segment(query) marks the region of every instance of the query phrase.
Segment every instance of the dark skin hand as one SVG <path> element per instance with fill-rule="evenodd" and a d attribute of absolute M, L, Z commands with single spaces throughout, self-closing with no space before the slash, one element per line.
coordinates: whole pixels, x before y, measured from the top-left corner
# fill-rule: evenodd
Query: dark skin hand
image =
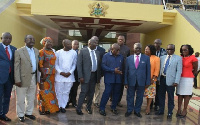
<path fill-rule="evenodd" d="M 178 84 L 177 83 L 173 83 L 173 86 L 176 87 L 177 87 Z"/>
<path fill-rule="evenodd" d="M 119 70 L 119 66 L 118 68 L 115 68 L 115 73 L 118 74 L 122 74 L 122 71 Z"/>
<path fill-rule="evenodd" d="M 17 82 L 19 83 L 15 83 L 16 86 L 21 87 L 21 82 Z"/>
<path fill-rule="evenodd" d="M 80 82 L 81 84 L 84 83 L 84 78 L 80 78 Z"/>
<path fill-rule="evenodd" d="M 70 72 L 64 73 L 66 72 L 62 72 L 59 74 L 67 78 L 68 77 L 72 74 Z"/>

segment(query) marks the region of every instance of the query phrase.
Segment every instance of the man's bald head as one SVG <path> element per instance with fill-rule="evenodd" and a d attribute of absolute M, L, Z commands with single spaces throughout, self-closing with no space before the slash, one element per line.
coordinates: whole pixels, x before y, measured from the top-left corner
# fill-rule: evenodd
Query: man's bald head
<path fill-rule="evenodd" d="M 12 35 L 8 32 L 4 32 L 3 34 L 2 32 L 2 36 L 1 39 L 3 44 L 7 46 L 8 44 L 9 46 L 12 40 Z"/>
<path fill-rule="evenodd" d="M 92 36 L 92 38 L 90 39 L 94 39 L 96 42 L 97 45 L 99 41 L 99 38 L 96 36 Z"/>
<path fill-rule="evenodd" d="M 66 50 L 70 50 L 72 48 L 72 44 L 70 40 L 69 39 L 65 39 L 62 41 L 64 49 Z"/>
<path fill-rule="evenodd" d="M 112 43 L 111 50 L 112 54 L 115 56 L 117 56 L 118 55 L 120 50 L 120 46 L 116 43 L 114 43 L 113 45 Z"/>
<path fill-rule="evenodd" d="M 78 40 L 73 40 L 72 43 L 72 49 L 74 50 L 78 50 L 79 46 L 79 44 Z"/>
<path fill-rule="evenodd" d="M 95 49 L 97 44 L 95 39 L 89 39 L 88 42 L 88 47 L 92 50 L 94 50 Z"/>

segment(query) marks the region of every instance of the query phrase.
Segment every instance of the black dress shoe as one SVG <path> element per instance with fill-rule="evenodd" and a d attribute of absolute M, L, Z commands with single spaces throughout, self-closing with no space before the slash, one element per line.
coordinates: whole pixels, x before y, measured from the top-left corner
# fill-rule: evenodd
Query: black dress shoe
<path fill-rule="evenodd" d="M 77 108 L 77 104 L 73 104 L 71 105 L 75 108 Z"/>
<path fill-rule="evenodd" d="M 159 112 L 155 112 L 155 115 L 164 115 L 164 113 L 162 112 L 157 111 Z"/>
<path fill-rule="evenodd" d="M 134 112 L 134 116 L 135 114 L 136 116 L 141 118 L 142 116 L 139 111 L 138 113 Z"/>
<path fill-rule="evenodd" d="M 167 119 L 172 119 L 172 114 L 168 114 L 167 117 Z"/>
<path fill-rule="evenodd" d="M 23 117 L 19 117 L 19 120 L 22 122 L 26 121 L 25 120 L 25 118 Z"/>
<path fill-rule="evenodd" d="M 105 110 L 99 110 L 100 115 L 106 116 Z"/>
<path fill-rule="evenodd" d="M 77 110 L 76 108 L 76 113 L 79 115 L 83 115 L 83 112 L 81 110 Z"/>
<path fill-rule="evenodd" d="M 88 114 L 92 114 L 92 110 L 87 108 L 86 109 L 86 110 Z"/>
<path fill-rule="evenodd" d="M 118 113 L 117 109 L 111 109 L 111 113 L 112 112 L 116 115 L 118 115 Z"/>
<path fill-rule="evenodd" d="M 132 113 L 130 112 L 126 112 L 125 115 L 125 117 L 129 117 Z"/>
<path fill-rule="evenodd" d="M 26 115 L 25 113 L 25 117 L 29 118 L 33 120 L 35 120 L 37 118 L 33 115 Z"/>
<path fill-rule="evenodd" d="M 64 113 L 67 111 L 63 108 L 60 108 L 60 110 L 63 114 Z"/>
<path fill-rule="evenodd" d="M 65 108 L 69 108 L 69 104 L 68 102 Z"/>
<path fill-rule="evenodd" d="M 6 121 L 10 121 L 12 120 L 5 115 L 0 115 L 0 120 Z"/>
<path fill-rule="evenodd" d="M 94 103 L 94 106 L 98 108 L 100 107 L 98 103 Z"/>

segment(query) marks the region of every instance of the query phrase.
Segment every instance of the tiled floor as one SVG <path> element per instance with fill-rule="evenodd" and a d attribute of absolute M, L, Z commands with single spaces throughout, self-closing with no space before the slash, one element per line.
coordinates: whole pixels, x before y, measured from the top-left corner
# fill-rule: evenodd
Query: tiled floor
<path fill-rule="evenodd" d="M 111 113 L 110 108 L 109 109 L 110 102 L 108 102 L 106 110 L 107 115 L 106 117 L 102 116 L 98 113 L 98 109 L 95 107 L 93 107 L 93 114 L 91 115 L 87 114 L 85 110 L 83 108 L 84 115 L 82 116 L 77 115 L 74 108 L 71 106 L 68 108 L 66 113 L 57 113 L 44 116 L 39 115 L 38 111 L 35 107 L 33 115 L 34 114 L 38 118 L 34 121 L 28 119 L 23 123 L 19 122 L 16 115 L 15 100 L 16 100 L 15 95 L 13 90 L 11 101 L 9 114 L 8 112 L 7 116 L 12 119 L 12 122 L 7 122 L 7 123 L 0 121 L 0 125 L 10 124 L 19 125 L 146 125 L 175 125 L 173 124 L 180 125 L 200 125 L 199 106 L 200 104 L 199 97 L 193 96 L 192 100 L 189 107 L 187 117 L 182 119 L 178 118 L 177 119 L 175 115 L 177 110 L 177 97 L 175 97 L 175 105 L 174 114 L 172 120 L 167 120 L 167 108 L 165 111 L 165 115 L 161 116 L 157 116 L 153 114 L 156 113 L 152 110 L 150 115 L 145 115 L 145 111 L 146 101 L 145 97 L 144 100 L 141 113 L 143 117 L 142 118 L 138 118 L 132 114 L 130 117 L 126 118 L 124 115 L 126 111 L 126 91 L 125 89 L 123 99 L 122 101 L 123 107 L 118 107 L 119 113 L 119 115 L 115 115 Z M 200 93 L 200 89 L 196 90 L 195 91 L 194 89 L 195 93 Z M 104 88 L 103 83 L 101 89 L 103 90 Z"/>

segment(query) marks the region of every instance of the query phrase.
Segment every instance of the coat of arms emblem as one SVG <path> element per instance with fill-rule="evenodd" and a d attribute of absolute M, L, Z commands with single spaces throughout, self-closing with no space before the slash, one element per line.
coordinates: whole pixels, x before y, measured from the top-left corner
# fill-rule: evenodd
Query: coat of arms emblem
<path fill-rule="evenodd" d="M 90 12 L 90 16 L 100 17 L 101 16 L 105 17 L 105 14 L 107 14 L 106 10 L 107 10 L 109 6 L 104 4 L 104 3 L 101 2 L 101 3 L 94 2 L 94 3 L 88 5 L 88 6 L 90 9 L 89 14 Z"/>

